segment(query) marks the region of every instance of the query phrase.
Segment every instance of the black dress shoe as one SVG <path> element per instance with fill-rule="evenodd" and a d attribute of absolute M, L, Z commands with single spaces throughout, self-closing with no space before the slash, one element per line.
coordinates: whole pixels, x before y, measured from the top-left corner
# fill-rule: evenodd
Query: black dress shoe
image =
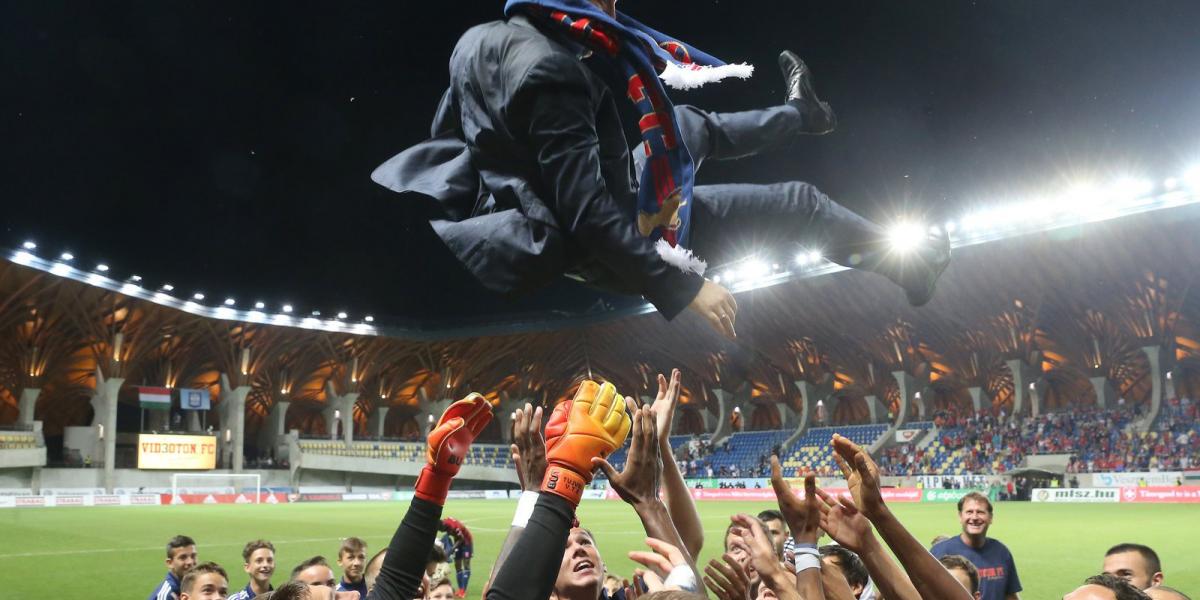
<path fill-rule="evenodd" d="M 907 299 L 911 306 L 918 307 L 925 305 L 931 300 L 935 291 L 937 281 L 949 264 L 951 256 L 951 247 L 948 233 L 943 230 L 928 239 L 926 243 L 915 251 L 914 260 L 910 261 L 903 286 Z"/>
<path fill-rule="evenodd" d="M 822 101 L 817 97 L 812 82 L 811 71 L 807 66 L 794 52 L 784 50 L 779 56 L 779 63 L 785 84 L 786 96 L 785 101 L 800 110 L 804 118 L 803 132 L 816 135 L 829 133 L 836 127 L 837 119 L 833 110 L 827 102 Z"/>

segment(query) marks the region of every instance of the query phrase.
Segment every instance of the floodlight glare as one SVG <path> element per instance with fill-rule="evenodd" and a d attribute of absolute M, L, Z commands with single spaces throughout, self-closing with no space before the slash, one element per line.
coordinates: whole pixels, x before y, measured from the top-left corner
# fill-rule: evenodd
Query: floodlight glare
<path fill-rule="evenodd" d="M 347 314 L 347 313 L 343 311 L 337 313 L 337 318 L 340 319 L 346 319 L 348 315 Z"/>
<path fill-rule="evenodd" d="M 64 261 L 70 261 L 74 259 L 74 255 L 69 252 L 64 252 L 60 255 L 60 259 Z"/>
<path fill-rule="evenodd" d="M 37 248 L 37 244 L 32 241 L 25 241 L 22 246 L 25 250 L 34 250 Z"/>
<path fill-rule="evenodd" d="M 817 250 L 813 250 L 808 253 L 808 259 L 810 263 L 814 264 L 818 263 L 823 260 L 823 256 L 821 252 Z"/>
<path fill-rule="evenodd" d="M 254 305 L 255 309 L 264 309 L 265 307 L 265 303 L 261 301 L 257 301 Z"/>
<path fill-rule="evenodd" d="M 1186 171 L 1183 177 L 1183 181 L 1189 186 L 1195 189 L 1200 189 L 1200 164 Z"/>
<path fill-rule="evenodd" d="M 223 303 L 227 306 L 233 306 L 235 303 L 235 299 L 233 298 L 226 298 Z"/>
<path fill-rule="evenodd" d="M 924 238 L 924 228 L 917 224 L 904 222 L 893 226 L 889 229 L 887 234 L 888 240 L 893 249 L 900 252 L 907 252 L 915 248 Z"/>
<path fill-rule="evenodd" d="M 200 301 L 204 300 L 205 296 L 202 292 L 197 292 L 193 294 L 192 298 L 195 300 Z"/>
<path fill-rule="evenodd" d="M 290 304 L 284 304 L 282 308 L 283 312 L 285 313 L 289 313 L 293 312 L 293 306 Z"/>
<path fill-rule="evenodd" d="M 769 273 L 769 266 L 763 261 L 755 259 L 748 261 L 745 267 L 745 273 L 748 278 L 753 279 L 760 278 Z"/>
<path fill-rule="evenodd" d="M 97 265 L 96 270 L 102 272 L 107 272 L 109 269 L 108 265 L 102 263 Z"/>
<path fill-rule="evenodd" d="M 370 315 L 366 315 L 364 318 L 365 322 L 370 323 L 374 322 L 374 317 Z"/>
<path fill-rule="evenodd" d="M 162 285 L 160 289 L 166 292 L 169 292 L 174 290 L 174 286 L 168 283 L 163 285 Z"/>

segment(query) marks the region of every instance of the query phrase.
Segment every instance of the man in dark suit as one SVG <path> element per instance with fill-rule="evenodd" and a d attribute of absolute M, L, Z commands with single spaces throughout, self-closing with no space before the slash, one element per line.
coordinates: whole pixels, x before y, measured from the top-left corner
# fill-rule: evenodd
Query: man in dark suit
<path fill-rule="evenodd" d="M 879 272 L 903 287 L 913 305 L 925 304 L 949 258 L 948 238 L 927 239 L 907 260 L 888 259 L 885 229 L 835 203 L 809 183 L 794 182 L 769 185 L 709 185 L 664 191 L 657 212 L 645 211 L 640 197 L 664 165 L 649 136 L 631 153 L 620 119 L 616 98 L 645 94 L 646 88 L 620 85 L 623 53 L 637 52 L 642 38 L 626 29 L 632 20 L 615 12 L 615 0 L 509 0 L 505 20 L 476 26 L 462 36 L 450 59 L 450 85 L 437 110 L 430 139 L 390 159 L 371 175 L 376 182 L 397 192 L 416 192 L 435 199 L 441 210 L 430 225 L 458 260 L 487 288 L 504 293 L 530 291 L 568 273 L 599 287 L 645 297 L 668 319 L 690 307 L 726 336 L 733 338 L 737 304 L 726 289 L 703 276 L 703 261 L 723 262 L 735 258 L 734 249 L 750 237 L 767 248 L 805 241 L 821 247 L 825 257 L 842 265 Z M 832 110 L 815 96 L 806 64 L 787 51 L 779 57 L 787 88 L 786 103 L 766 110 L 718 114 L 683 105 L 654 115 L 655 125 L 683 143 L 686 168 L 698 169 L 704 161 L 738 158 L 759 153 L 804 134 L 827 134 L 837 122 Z M 686 250 L 672 237 L 682 227 L 689 239 Z M 645 49 L 653 64 L 662 65 L 661 51 Z M 672 53 L 687 56 L 680 43 L 669 42 Z M 626 40 L 619 50 L 611 39 Z"/>

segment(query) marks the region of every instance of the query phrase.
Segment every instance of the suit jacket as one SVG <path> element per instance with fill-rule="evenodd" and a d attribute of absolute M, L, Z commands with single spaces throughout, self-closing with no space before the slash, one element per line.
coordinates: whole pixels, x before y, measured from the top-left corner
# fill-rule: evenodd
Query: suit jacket
<path fill-rule="evenodd" d="M 623 293 L 642 295 L 669 319 L 687 307 L 703 283 L 702 276 L 669 265 L 636 229 L 636 176 L 612 90 L 597 71 L 604 69 L 581 44 L 540 31 L 522 15 L 473 27 L 461 37 L 450 59 L 450 86 L 439 103 L 430 139 L 406 150 L 375 169 L 372 179 L 396 192 L 416 192 L 435 199 L 442 210 L 431 226 L 456 257 L 489 289 L 505 293 L 530 291 L 571 270 L 591 283 Z"/>

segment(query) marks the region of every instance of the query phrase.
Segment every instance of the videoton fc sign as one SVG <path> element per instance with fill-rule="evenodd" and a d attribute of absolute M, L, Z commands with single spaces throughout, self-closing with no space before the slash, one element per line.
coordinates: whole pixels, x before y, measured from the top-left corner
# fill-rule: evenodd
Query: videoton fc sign
<path fill-rule="evenodd" d="M 142 434 L 138 436 L 138 469 L 180 470 L 207 470 L 214 469 L 217 455 L 217 438 L 212 436 L 166 435 Z"/>

